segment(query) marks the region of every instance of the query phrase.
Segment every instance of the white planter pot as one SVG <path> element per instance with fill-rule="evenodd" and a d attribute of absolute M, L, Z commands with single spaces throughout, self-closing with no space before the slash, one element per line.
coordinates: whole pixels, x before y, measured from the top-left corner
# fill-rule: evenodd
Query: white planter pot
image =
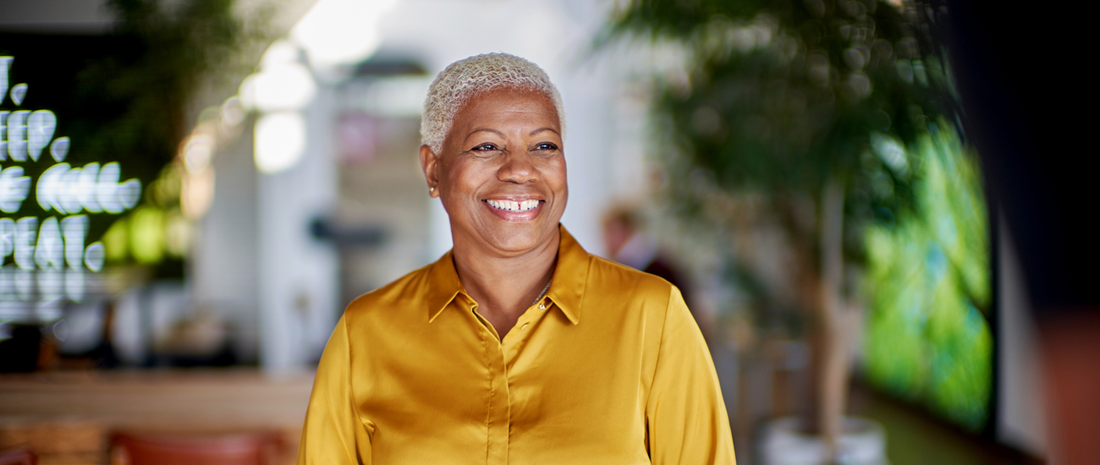
<path fill-rule="evenodd" d="M 827 456 L 824 440 L 819 436 L 802 433 L 802 420 L 798 418 L 782 418 L 773 421 L 764 427 L 762 438 L 762 464 L 767 465 L 823 465 L 832 463 Z M 838 440 L 838 452 L 837 463 L 847 465 L 888 465 L 885 450 L 885 432 L 881 425 L 867 419 L 847 417 L 843 421 L 843 433 Z"/>

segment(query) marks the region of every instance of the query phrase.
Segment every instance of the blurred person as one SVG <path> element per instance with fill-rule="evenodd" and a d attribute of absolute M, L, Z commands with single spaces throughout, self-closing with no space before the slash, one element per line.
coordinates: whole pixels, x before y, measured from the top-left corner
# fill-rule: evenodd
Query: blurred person
<path fill-rule="evenodd" d="M 734 464 L 734 452 L 728 420 L 712 360 L 679 290 L 664 280 L 588 254 L 559 223 L 568 199 L 563 139 L 564 114 L 557 90 L 538 66 L 509 54 L 486 54 L 455 62 L 439 74 L 429 89 L 422 121 L 420 159 L 431 198 L 440 198 L 450 220 L 454 248 L 438 260 L 352 302 L 335 328 L 318 368 L 299 451 L 299 464 L 383 463 L 710 464 Z"/>
<path fill-rule="evenodd" d="M 661 250 L 651 235 L 646 233 L 645 223 L 644 219 L 637 209 L 625 204 L 613 207 L 604 214 L 602 221 L 603 238 L 610 258 L 619 263 L 662 278 L 678 288 L 701 329 L 706 340 L 710 341 L 708 327 L 696 311 L 690 285 L 674 261 Z"/>
<path fill-rule="evenodd" d="M 1038 329 L 1041 368 L 1045 373 L 1043 399 L 1050 429 L 1050 462 L 1071 465 L 1100 464 L 1100 361 L 1100 287 L 1097 283 L 1100 245 L 1094 219 L 1097 203 L 1095 157 L 1089 147 L 1094 128 L 1092 94 L 1097 83 L 1077 65 L 1091 61 L 1084 48 L 1096 39 L 1091 17 L 1074 12 L 1071 5 L 1041 4 L 1008 5 L 1000 2 L 951 1 L 947 2 L 949 24 L 943 24 L 965 117 L 963 122 L 980 155 L 991 205 L 1004 219 L 1020 260 L 1032 315 Z M 1052 40 L 1039 40 L 1037 34 L 1051 34 Z"/>

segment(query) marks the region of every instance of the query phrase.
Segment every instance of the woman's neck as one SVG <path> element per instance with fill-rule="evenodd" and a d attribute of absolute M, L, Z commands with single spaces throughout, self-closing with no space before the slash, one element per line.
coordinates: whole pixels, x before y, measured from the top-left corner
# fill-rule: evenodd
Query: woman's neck
<path fill-rule="evenodd" d="M 525 253 L 513 256 L 500 256 L 464 247 L 457 243 L 454 249 L 454 261 L 459 278 L 467 292 L 478 304 L 477 312 L 491 323 L 502 340 L 523 313 L 537 300 L 553 276 L 560 239 L 560 233 L 551 241 Z"/>

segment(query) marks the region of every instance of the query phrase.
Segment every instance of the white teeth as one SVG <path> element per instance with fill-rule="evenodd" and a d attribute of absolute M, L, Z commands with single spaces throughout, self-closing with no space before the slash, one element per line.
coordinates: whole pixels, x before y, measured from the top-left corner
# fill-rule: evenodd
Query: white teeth
<path fill-rule="evenodd" d="M 538 200 L 527 200 L 519 202 L 507 200 L 485 200 L 489 205 L 495 208 L 511 212 L 524 212 L 532 210 L 538 206 L 539 202 Z"/>

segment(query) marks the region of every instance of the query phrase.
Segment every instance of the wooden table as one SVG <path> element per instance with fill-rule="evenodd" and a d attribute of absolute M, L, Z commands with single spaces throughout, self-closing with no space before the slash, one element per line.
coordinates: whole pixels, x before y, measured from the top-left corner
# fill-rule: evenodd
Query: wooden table
<path fill-rule="evenodd" d="M 27 444 L 38 454 L 42 465 L 67 464 L 105 464 L 107 460 L 107 438 L 112 431 L 122 431 L 205 434 L 251 431 L 274 431 L 280 433 L 287 445 L 284 462 L 293 464 L 313 380 L 313 373 L 298 373 L 275 376 L 248 369 L 221 370 L 158 370 L 51 372 L 22 375 L 0 375 L 0 449 Z"/>

